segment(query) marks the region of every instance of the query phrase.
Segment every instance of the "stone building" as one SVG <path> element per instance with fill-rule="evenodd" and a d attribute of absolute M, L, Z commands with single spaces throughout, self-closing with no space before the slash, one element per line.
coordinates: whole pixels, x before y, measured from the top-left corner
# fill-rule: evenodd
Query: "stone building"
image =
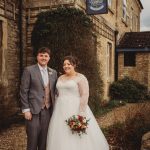
<path fill-rule="evenodd" d="M 100 15 L 96 16 L 104 19 L 105 24 L 109 25 L 109 27 L 113 30 L 114 34 L 114 38 L 111 42 L 110 39 L 108 42 L 108 38 L 104 38 L 105 36 L 106 35 L 102 35 L 100 36 L 100 40 L 102 47 L 99 49 L 98 50 L 102 53 L 99 58 L 102 60 L 103 68 L 103 72 L 104 90 L 105 92 L 104 99 L 106 98 L 107 99 L 109 85 L 114 81 L 114 79 L 118 80 L 118 64 L 117 55 L 115 52 L 116 46 L 120 41 L 120 40 L 126 32 L 136 32 L 140 31 L 140 14 L 143 7 L 140 1 L 141 0 L 108 0 L 108 14 Z"/>
<path fill-rule="evenodd" d="M 122 77 L 128 76 L 134 79 L 139 81 L 139 82 L 148 86 L 148 90 L 150 91 L 150 31 L 148 32 L 129 32 L 125 33 L 118 46 L 117 45 L 118 59 L 118 75 L 119 79 L 124 78 Z"/>
<path fill-rule="evenodd" d="M 13 113 L 18 109 L 17 104 L 18 98 L 18 94 L 20 75 L 20 29 L 21 24 L 19 23 L 20 21 L 19 10 L 20 12 L 20 5 L 17 0 L 10 0 L 4 1 L 6 0 L 0 0 L 0 121 Z"/>
<path fill-rule="evenodd" d="M 5 109 L 1 109 L 6 107 L 10 111 L 14 112 L 13 108 L 15 108 L 18 97 L 19 86 L 20 76 L 24 66 L 32 65 L 34 62 L 31 44 L 31 33 L 33 29 L 37 16 L 40 12 L 49 10 L 54 9 L 58 7 L 58 5 L 65 5 L 65 6 L 78 8 L 85 11 L 86 7 L 86 3 L 85 0 L 27 0 L 0 0 L 0 62 L 1 60 L 0 66 L 0 110 L 7 110 Z M 108 14 L 98 15 L 91 15 L 90 17 L 94 24 L 94 28 L 93 33 L 96 38 L 96 47 L 97 57 L 101 64 L 102 77 L 104 84 L 104 95 L 103 99 L 108 101 L 108 91 L 110 83 L 114 82 L 115 76 L 115 72 L 117 72 L 117 62 L 116 58 L 115 49 L 116 45 L 123 36 L 125 32 L 129 32 L 134 31 L 134 32 L 139 31 L 140 27 L 140 13 L 143 8 L 140 0 L 108 0 Z"/>

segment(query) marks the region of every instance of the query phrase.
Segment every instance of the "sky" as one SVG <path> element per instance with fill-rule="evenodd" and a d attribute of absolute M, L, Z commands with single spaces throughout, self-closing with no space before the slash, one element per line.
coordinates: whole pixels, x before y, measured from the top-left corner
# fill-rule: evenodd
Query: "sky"
<path fill-rule="evenodd" d="M 139 30 L 144 31 L 150 31 L 150 0 L 141 0 L 141 2 L 144 8 L 141 13 L 141 29 Z"/>

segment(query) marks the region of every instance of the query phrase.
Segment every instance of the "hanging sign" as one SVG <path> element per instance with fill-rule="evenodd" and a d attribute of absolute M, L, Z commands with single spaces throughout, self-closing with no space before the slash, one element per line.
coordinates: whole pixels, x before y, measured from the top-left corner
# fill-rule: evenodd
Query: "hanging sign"
<path fill-rule="evenodd" d="M 108 13 L 108 7 L 107 0 L 86 0 L 86 10 L 87 14 L 91 15 L 102 14 Z"/>

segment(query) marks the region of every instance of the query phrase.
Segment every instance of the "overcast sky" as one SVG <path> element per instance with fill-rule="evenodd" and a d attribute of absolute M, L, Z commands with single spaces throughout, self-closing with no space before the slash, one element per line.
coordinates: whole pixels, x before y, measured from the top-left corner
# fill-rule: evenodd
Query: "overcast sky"
<path fill-rule="evenodd" d="M 141 31 L 150 31 L 150 0 L 141 0 L 142 3 L 144 8 L 141 13 Z"/>

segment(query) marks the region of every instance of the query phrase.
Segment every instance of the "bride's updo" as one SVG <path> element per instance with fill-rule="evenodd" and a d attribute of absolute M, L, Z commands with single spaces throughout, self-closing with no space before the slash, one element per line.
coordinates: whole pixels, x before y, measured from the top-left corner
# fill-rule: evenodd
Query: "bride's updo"
<path fill-rule="evenodd" d="M 66 59 L 67 60 L 71 63 L 71 65 L 75 66 L 75 68 L 77 68 L 79 64 L 79 61 L 77 57 L 70 55 L 69 56 L 65 56 L 63 60 L 63 63 Z"/>

